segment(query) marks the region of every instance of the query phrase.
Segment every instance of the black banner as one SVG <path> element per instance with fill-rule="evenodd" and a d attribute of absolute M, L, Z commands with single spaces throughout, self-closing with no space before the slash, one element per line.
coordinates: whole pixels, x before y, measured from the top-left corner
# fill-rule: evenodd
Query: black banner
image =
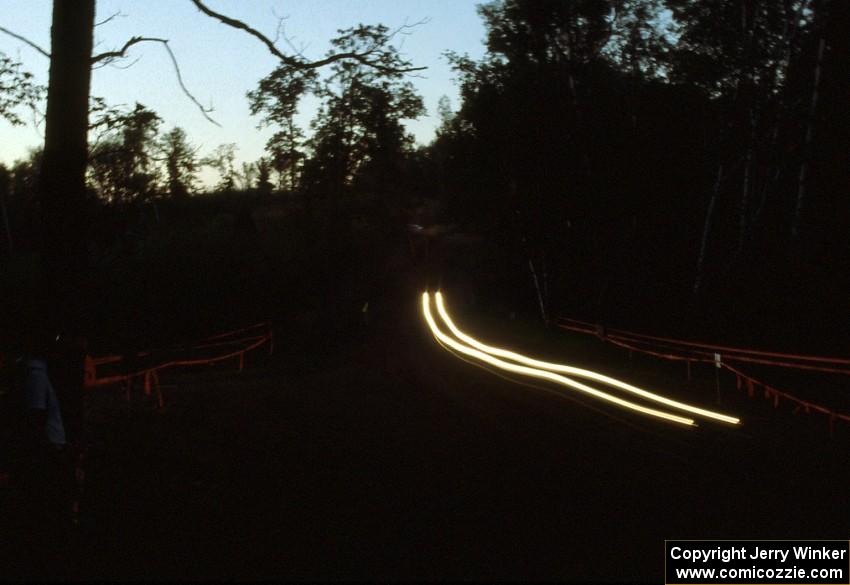
<path fill-rule="evenodd" d="M 802 540 L 798 541 L 776 540 L 704 540 L 667 540 L 665 544 L 665 584 L 670 585 L 726 584 L 751 584 L 764 585 L 771 584 L 850 585 L 850 542 L 846 540 Z"/>

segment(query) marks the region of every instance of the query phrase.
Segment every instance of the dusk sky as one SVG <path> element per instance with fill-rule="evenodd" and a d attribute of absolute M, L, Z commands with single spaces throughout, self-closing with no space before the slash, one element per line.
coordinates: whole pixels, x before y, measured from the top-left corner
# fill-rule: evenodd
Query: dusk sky
<path fill-rule="evenodd" d="M 255 129 L 259 119 L 250 116 L 245 94 L 276 66 L 276 59 L 253 37 L 224 25 L 200 13 L 189 0 L 97 0 L 97 22 L 119 12 L 119 16 L 96 28 L 95 53 L 117 49 L 133 35 L 167 38 L 179 62 L 186 85 L 200 102 L 215 109 L 212 116 L 222 127 L 209 123 L 179 88 L 173 67 L 163 46 L 152 43 L 138 44 L 130 50 L 128 60 L 93 70 L 91 95 L 104 97 L 110 105 L 143 103 L 163 117 L 163 131 L 177 125 L 184 128 L 203 156 L 222 143 L 237 143 L 239 161 L 254 161 L 263 154 L 264 145 L 272 131 Z M 428 115 L 407 125 L 421 144 L 431 140 L 437 123 L 436 108 L 440 96 L 448 94 L 455 109 L 459 102 L 453 73 L 442 55 L 448 49 L 477 58 L 483 54 L 484 29 L 475 8 L 475 0 L 209 0 L 211 9 L 242 20 L 273 39 L 279 16 L 285 17 L 285 35 L 310 58 L 320 58 L 326 53 L 337 30 L 359 24 L 384 24 L 392 29 L 427 18 L 428 22 L 414 28 L 411 35 L 397 37 L 402 53 L 416 65 L 429 67 L 420 78 L 411 78 L 424 100 Z M 0 0 L 0 24 L 49 50 L 52 1 L 46 0 Z M 0 119 L 0 162 L 9 164 L 42 142 L 43 125 L 35 127 L 29 114 L 27 126 L 15 127 Z M 0 33 L 0 51 L 23 63 L 39 82 L 47 85 L 48 60 L 24 43 Z M 306 100 L 302 103 L 300 125 L 306 129 L 316 104 Z M 138 59 L 130 68 L 120 69 Z M 283 40 L 278 46 L 288 49 Z"/>

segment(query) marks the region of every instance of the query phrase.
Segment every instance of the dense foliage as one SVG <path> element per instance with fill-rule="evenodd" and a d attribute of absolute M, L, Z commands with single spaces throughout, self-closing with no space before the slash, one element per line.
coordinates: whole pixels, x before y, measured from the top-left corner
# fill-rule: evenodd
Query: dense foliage
<path fill-rule="evenodd" d="M 850 247 L 850 205 L 846 196 L 850 123 L 843 112 L 849 87 L 841 66 L 848 56 L 848 3 L 837 0 L 575 0 L 492 0 L 478 7 L 487 31 L 485 56 L 478 61 L 453 53 L 446 54 L 456 73 L 462 99 L 454 111 L 447 97 L 438 104 L 439 127 L 432 144 L 416 147 L 403 122 L 424 115 L 424 104 L 405 72 L 411 66 L 392 45 L 398 31 L 363 25 L 340 31 L 329 54 L 362 54 L 366 58 L 333 61 L 322 71 L 283 61 L 247 95 L 251 113 L 274 131 L 260 160 L 237 165 L 237 144 L 222 144 L 202 157 L 181 127 L 162 132 L 160 116 L 139 103 L 129 110 L 92 97 L 89 116 L 88 213 L 93 219 L 89 249 L 133 251 L 161 216 L 157 201 L 185 199 L 202 191 L 199 173 L 204 166 L 217 172 L 218 182 L 206 190 L 243 199 L 232 210 L 244 218 L 253 206 L 277 197 L 304 212 L 304 238 L 315 238 L 314 224 L 329 222 L 326 236 L 344 239 L 353 214 L 396 234 L 417 208 L 442 209 L 430 220 L 457 225 L 486 244 L 460 269 L 487 305 L 540 314 L 548 321 L 560 313 L 637 327 L 702 330 L 707 337 L 737 336 L 771 343 L 771 334 L 825 346 L 848 321 L 844 300 L 850 288 Z M 36 185 L 40 153 L 2 173 L 5 259 L 40 248 L 41 236 Z M 20 106 L 33 103 L 40 91 L 16 63 L 0 55 L 0 115 L 19 123 Z M 308 130 L 294 123 L 301 99 L 310 94 L 321 104 Z"/>
<path fill-rule="evenodd" d="M 477 63 L 462 55 L 449 55 L 460 79 L 463 100 L 454 116 L 447 115 L 436 141 L 426 150 L 431 187 L 462 222 L 501 236 L 505 251 L 520 249 L 532 264 L 525 278 L 526 306 L 532 306 L 534 280 L 548 310 L 632 325 L 649 315 L 643 326 L 659 328 L 658 315 L 668 316 L 669 325 L 698 324 L 708 335 L 740 334 L 763 337 L 780 332 L 829 344 L 826 332 L 836 333 L 836 320 L 846 323 L 847 314 L 833 312 L 849 289 L 846 271 L 829 271 L 826 266 L 846 266 L 850 258 L 846 188 L 848 121 L 839 112 L 849 87 L 839 64 L 847 58 L 848 3 L 821 1 L 760 2 L 755 0 L 579 1 L 498 0 L 479 6 L 488 31 L 486 56 Z M 795 315 L 794 324 L 777 318 Z"/>

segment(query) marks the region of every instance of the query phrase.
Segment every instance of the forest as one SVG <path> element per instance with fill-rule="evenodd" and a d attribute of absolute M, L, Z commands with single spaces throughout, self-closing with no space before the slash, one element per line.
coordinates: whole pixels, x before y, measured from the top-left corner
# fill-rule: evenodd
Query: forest
<path fill-rule="evenodd" d="M 257 160 L 243 160 L 238 141 L 203 147 L 183 117 L 176 123 L 140 99 L 118 104 L 92 91 L 92 70 L 111 65 L 125 69 L 129 85 L 140 47 L 155 45 L 169 58 L 163 75 L 199 119 L 220 124 L 166 38 L 137 35 L 106 51 L 95 30 L 116 17 L 98 13 L 105 0 L 53 0 L 49 50 L 0 23 L 0 29 L 50 65 L 46 87 L 18 56 L 0 52 L 0 123 L 43 125 L 43 144 L 0 168 L 0 513 L 9 538 L 0 543 L 0 577 L 80 578 L 473 579 L 537 578 L 585 582 L 658 582 L 663 541 L 679 538 L 846 538 L 850 351 L 850 149 L 848 0 L 486 0 L 475 8 L 485 34 L 481 55 L 444 50 L 460 99 L 443 96 L 430 113 L 420 83 L 429 66 L 406 56 L 403 38 L 429 34 L 424 22 L 350 24 L 328 39 L 326 54 L 311 61 L 282 32 L 283 17 L 259 23 L 233 17 L 239 2 L 180 0 L 200 19 L 273 56 L 274 66 L 239 95 L 251 114 L 251 129 L 270 137 Z M 418 141 L 411 125 L 430 115 L 439 120 L 432 140 Z"/>
<path fill-rule="evenodd" d="M 367 256 L 374 258 L 427 208 L 428 221 L 474 236 L 475 244 L 444 277 L 468 279 L 482 307 L 524 314 L 548 323 L 560 314 L 614 325 L 787 347 L 837 351 L 846 326 L 847 260 L 847 118 L 840 113 L 849 89 L 840 68 L 847 56 L 847 3 L 822 0 L 709 0 L 513 1 L 483 3 L 478 9 L 487 31 L 485 58 L 475 62 L 464 55 L 448 54 L 463 98 L 455 110 L 447 98 L 439 103 L 440 126 L 433 143 L 417 146 L 403 123 L 425 114 L 411 77 L 418 69 L 398 54 L 388 27 L 359 25 L 332 39 L 333 53 L 357 53 L 380 47 L 380 63 L 340 58 L 321 69 L 283 62 L 246 95 L 258 125 L 275 129 L 262 159 L 236 167 L 237 144 L 223 144 L 202 156 L 181 127 L 165 128 L 159 115 L 142 104 L 115 108 L 96 96 L 89 97 L 85 195 L 71 213 L 82 225 L 91 304 L 136 314 L 141 290 L 168 284 L 169 290 L 148 293 L 180 314 L 190 298 L 237 307 L 239 300 L 223 298 L 249 270 L 266 296 L 299 304 L 326 292 L 343 264 L 353 224 L 369 224 L 384 242 Z M 54 239 L 37 190 L 43 150 L 2 169 L 4 287 L 13 307 L 21 286 L 38 290 L 39 252 Z M 179 269 L 179 263 L 214 257 L 229 245 L 225 225 L 255 227 L 251 214 L 262 208 L 298 224 L 275 227 L 253 266 L 205 266 L 206 274 Z M 11 123 L 21 123 L 21 109 L 46 94 L 13 59 L 3 55 L 0 111 Z M 337 247 L 325 266 L 304 271 L 292 246 Z M 295 123 L 299 101 L 309 93 L 322 103 L 308 129 Z M 217 170 L 218 184 L 199 187 L 198 172 L 205 166 Z M 285 277 L 281 256 L 294 259 Z"/>

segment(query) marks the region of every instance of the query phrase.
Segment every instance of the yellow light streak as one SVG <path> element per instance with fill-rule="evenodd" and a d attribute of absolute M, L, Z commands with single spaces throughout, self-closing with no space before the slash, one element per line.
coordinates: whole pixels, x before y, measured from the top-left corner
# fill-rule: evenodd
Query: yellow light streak
<path fill-rule="evenodd" d="M 740 424 L 740 419 L 676 401 L 595 372 L 562 364 L 557 364 L 538 360 L 507 350 L 486 345 L 469 336 L 457 328 L 445 309 L 441 292 L 435 294 L 438 313 L 451 332 L 459 339 L 465 343 L 485 353 L 515 361 L 534 368 L 564 373 L 596 381 L 640 396 L 659 403 L 694 414 L 731 424 Z"/>
<path fill-rule="evenodd" d="M 433 335 L 447 345 L 461 353 L 480 360 L 503 370 L 553 382 L 571 388 L 631 410 L 666 420 L 690 426 L 695 426 L 695 420 L 642 406 L 617 397 L 555 373 L 503 361 L 477 349 L 460 343 L 440 330 L 431 313 L 429 292 L 424 292 L 422 296 L 422 308 L 425 319 Z"/>

